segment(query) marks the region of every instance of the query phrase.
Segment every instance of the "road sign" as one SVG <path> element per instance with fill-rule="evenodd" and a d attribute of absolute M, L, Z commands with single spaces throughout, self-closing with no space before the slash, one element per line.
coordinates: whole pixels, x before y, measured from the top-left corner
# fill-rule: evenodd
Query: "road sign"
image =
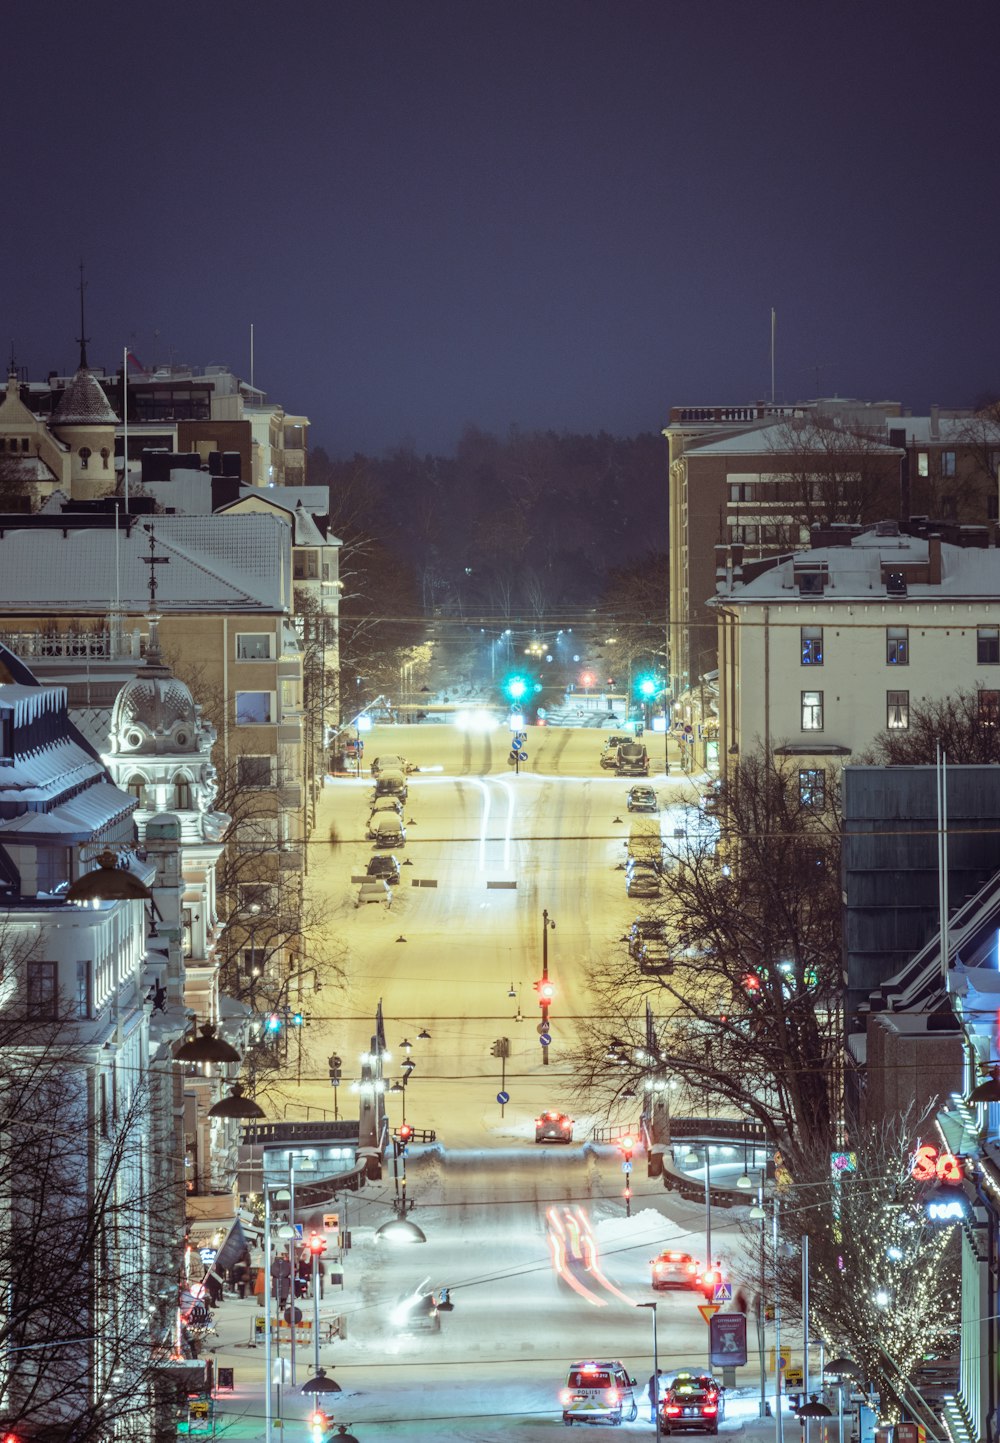
<path fill-rule="evenodd" d="M 627 1159 L 622 1162 L 622 1171 L 627 1174 L 633 1170 L 633 1162 L 629 1159 Z"/>
<path fill-rule="evenodd" d="M 702 1316 L 706 1324 L 710 1324 L 712 1318 L 719 1310 L 720 1305 L 713 1303 L 698 1304 L 698 1310 Z"/>
<path fill-rule="evenodd" d="M 551 1034 L 547 1032 L 541 1032 L 539 1036 L 539 1040 L 542 1046 L 546 1047 L 550 1045 L 552 1040 Z"/>
<path fill-rule="evenodd" d="M 512 737 L 512 746 L 519 748 L 524 744 L 526 737 L 524 733 L 519 732 L 515 732 Z"/>
<path fill-rule="evenodd" d="M 537 1026 L 536 1030 L 539 1035 L 540 1036 L 549 1032 L 549 1024 L 546 1022 L 540 1022 Z"/>
<path fill-rule="evenodd" d="M 520 750 L 518 754 L 518 758 L 520 761 L 524 761 L 528 760 L 528 752 L 525 750 Z"/>
<path fill-rule="evenodd" d="M 510 1096 L 508 1092 L 504 1091 L 500 1091 L 497 1095 L 497 1102 L 502 1105 L 506 1105 L 510 1100 Z"/>
<path fill-rule="evenodd" d="M 732 1301 L 732 1284 L 729 1282 L 717 1282 L 714 1289 L 713 1301 L 720 1304 Z"/>

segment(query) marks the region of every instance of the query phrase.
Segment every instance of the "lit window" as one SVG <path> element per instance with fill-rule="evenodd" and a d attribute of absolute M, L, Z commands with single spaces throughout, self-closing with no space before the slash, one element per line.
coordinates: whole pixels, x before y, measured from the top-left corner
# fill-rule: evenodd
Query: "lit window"
<path fill-rule="evenodd" d="M 955 476 L 956 456 L 955 451 L 943 451 L 941 454 L 941 475 L 947 477 L 951 477 Z"/>
<path fill-rule="evenodd" d="M 823 691 L 801 691 L 801 730 L 806 731 L 821 731 L 823 727 Z"/>
<path fill-rule="evenodd" d="M 821 666 L 823 662 L 823 631 L 821 627 L 810 626 L 800 628 L 801 664 Z"/>
<path fill-rule="evenodd" d="M 918 476 L 925 478 L 929 476 L 929 457 L 927 452 L 919 452 L 917 459 L 917 468 Z"/>
<path fill-rule="evenodd" d="M 977 664 L 1000 664 L 1000 628 L 994 627 L 979 627 L 977 631 Z"/>
<path fill-rule="evenodd" d="M 92 1009 L 91 963 L 87 960 L 78 959 L 76 965 L 76 1013 L 79 1018 L 90 1018 Z"/>
<path fill-rule="evenodd" d="M 887 705 L 887 719 L 886 724 L 889 729 L 907 730 L 909 726 L 909 691 L 891 690 L 886 693 Z"/>
<path fill-rule="evenodd" d="M 799 799 L 802 806 L 820 810 L 825 807 L 825 769 L 800 769 L 798 774 L 799 780 Z"/>
<path fill-rule="evenodd" d="M 133 774 L 129 779 L 127 783 L 127 791 L 141 804 L 143 803 L 146 783 L 144 778 L 138 774 Z"/>
<path fill-rule="evenodd" d="M 192 792 L 190 779 L 185 773 L 176 773 L 173 782 L 175 795 L 174 804 L 179 810 L 192 810 Z"/>
<path fill-rule="evenodd" d="M 80 447 L 79 454 L 81 469 L 88 469 L 91 452 L 89 448 L 85 447 Z"/>
<path fill-rule="evenodd" d="M 1000 723 L 1000 690 L 979 690 L 978 695 L 978 711 L 980 723 L 986 726 L 995 727 Z"/>
<path fill-rule="evenodd" d="M 888 665 L 908 665 L 909 660 L 908 643 L 908 627 L 889 627 L 886 631 L 886 659 Z"/>
<path fill-rule="evenodd" d="M 271 633 L 239 633 L 236 638 L 236 659 L 240 661 L 258 661 L 271 659 L 273 637 Z"/>
<path fill-rule="evenodd" d="M 273 723 L 274 716 L 273 693 L 265 691 L 236 692 L 236 725 L 265 725 Z"/>

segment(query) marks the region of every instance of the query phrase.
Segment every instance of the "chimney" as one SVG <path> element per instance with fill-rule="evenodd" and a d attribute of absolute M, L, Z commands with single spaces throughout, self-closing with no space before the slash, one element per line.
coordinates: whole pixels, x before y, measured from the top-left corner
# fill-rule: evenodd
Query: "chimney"
<path fill-rule="evenodd" d="M 745 547 L 743 543 L 732 543 L 730 548 L 733 582 L 742 582 L 742 565 Z"/>
<path fill-rule="evenodd" d="M 714 546 L 716 564 L 715 569 L 715 589 L 717 594 L 725 592 L 727 581 L 727 564 L 728 548 L 725 542 Z"/>
<path fill-rule="evenodd" d="M 932 404 L 930 408 L 930 439 L 937 442 L 940 438 L 940 406 L 937 404 Z"/>
<path fill-rule="evenodd" d="M 941 538 L 937 532 L 928 537 L 928 584 L 933 585 L 940 585 L 942 578 Z"/>

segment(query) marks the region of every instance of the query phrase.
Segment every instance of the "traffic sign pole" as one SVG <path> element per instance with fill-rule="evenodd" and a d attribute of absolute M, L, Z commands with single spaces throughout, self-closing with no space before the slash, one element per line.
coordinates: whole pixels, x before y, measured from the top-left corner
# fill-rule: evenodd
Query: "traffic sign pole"
<path fill-rule="evenodd" d="M 549 919 L 548 911 L 544 908 L 543 916 L 542 984 L 544 988 L 549 979 L 548 968 L 548 931 L 551 925 L 554 929 L 555 923 Z M 542 1011 L 542 1020 L 545 1030 L 545 1035 L 549 1035 L 549 1009 L 547 999 L 543 990 Z M 549 1045 L 542 1043 L 542 1060 L 543 1066 L 549 1066 Z"/>

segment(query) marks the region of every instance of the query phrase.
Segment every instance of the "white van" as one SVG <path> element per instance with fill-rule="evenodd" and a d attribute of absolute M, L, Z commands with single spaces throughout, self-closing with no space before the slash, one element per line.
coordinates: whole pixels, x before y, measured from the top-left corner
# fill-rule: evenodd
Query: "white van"
<path fill-rule="evenodd" d="M 659 816 L 634 816 L 631 822 L 628 841 L 626 845 L 628 863 L 640 862 L 652 864 L 658 871 L 662 868 L 663 856 L 663 846 Z"/>
<path fill-rule="evenodd" d="M 404 826 L 399 816 L 394 812 L 381 812 L 372 817 L 369 832 L 375 847 L 384 848 L 390 848 L 401 847 L 405 845 L 406 835 Z"/>
<path fill-rule="evenodd" d="M 622 1362 L 589 1360 L 573 1363 L 568 1372 L 567 1382 L 560 1395 L 563 1422 L 568 1426 L 575 1422 L 605 1422 L 618 1426 L 623 1420 L 635 1421 L 638 1411 L 637 1381 L 630 1376 Z"/>

